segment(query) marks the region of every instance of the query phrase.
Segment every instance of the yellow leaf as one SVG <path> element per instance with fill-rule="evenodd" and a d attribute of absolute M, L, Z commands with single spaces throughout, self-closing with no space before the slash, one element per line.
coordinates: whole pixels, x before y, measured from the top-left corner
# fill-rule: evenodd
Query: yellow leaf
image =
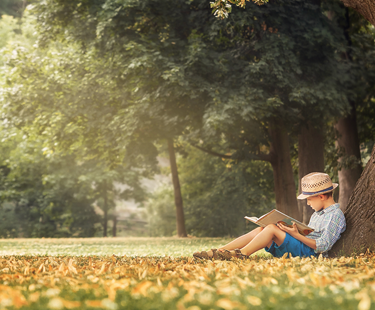
<path fill-rule="evenodd" d="M 37 274 L 45 270 L 44 265 L 44 263 L 42 263 L 39 267 L 37 271 Z"/>
<path fill-rule="evenodd" d="M 217 293 L 220 295 L 239 295 L 240 293 L 239 289 L 231 286 L 226 286 L 228 287 L 224 287 L 218 288 Z"/>
<path fill-rule="evenodd" d="M 59 267 L 58 271 L 61 272 L 63 272 L 65 269 L 65 264 L 63 261 Z"/>
<path fill-rule="evenodd" d="M 135 287 L 133 288 L 132 293 L 133 294 L 140 294 L 144 296 L 148 295 L 147 294 L 147 290 L 151 285 L 152 287 L 152 282 L 148 281 L 145 281 L 140 283 Z"/>
<path fill-rule="evenodd" d="M 35 293 L 30 294 L 28 298 L 29 301 L 33 303 L 34 302 L 38 301 L 40 296 L 40 293 L 39 292 L 35 292 Z"/>
<path fill-rule="evenodd" d="M 271 277 L 265 277 L 264 279 L 263 277 L 262 284 L 267 285 L 271 284 L 276 285 L 278 284 L 278 281 L 275 279 Z"/>
<path fill-rule="evenodd" d="M 226 298 L 220 298 L 216 303 L 217 306 L 222 308 L 226 310 L 239 309 L 245 308 L 244 307 L 244 305 L 242 305 L 238 302 L 232 301 L 230 299 Z"/>
<path fill-rule="evenodd" d="M 81 307 L 81 302 L 77 301 L 74 301 L 62 300 L 64 307 L 68 309 L 72 309 L 76 308 Z"/>
<path fill-rule="evenodd" d="M 144 279 L 146 277 L 148 269 L 145 269 L 141 276 L 141 279 Z"/>
<path fill-rule="evenodd" d="M 87 306 L 92 307 L 102 307 L 102 305 L 101 300 L 89 300 L 85 302 Z"/>
<path fill-rule="evenodd" d="M 250 304 L 254 306 L 258 306 L 262 304 L 262 300 L 258 297 L 254 296 L 248 296 L 247 299 Z"/>
<path fill-rule="evenodd" d="M 368 292 L 364 289 L 356 294 L 355 297 L 356 299 L 360 299 L 360 301 L 358 305 L 358 310 L 369 310 L 371 306 L 371 299 L 368 294 Z"/>
<path fill-rule="evenodd" d="M 106 263 L 104 263 L 101 268 L 100 271 L 96 274 L 100 275 L 104 273 L 106 269 Z"/>
<path fill-rule="evenodd" d="M 48 304 L 48 308 L 51 309 L 57 309 L 55 310 L 63 309 L 64 307 L 64 305 L 61 299 L 56 297 L 56 298 L 51 299 Z"/>

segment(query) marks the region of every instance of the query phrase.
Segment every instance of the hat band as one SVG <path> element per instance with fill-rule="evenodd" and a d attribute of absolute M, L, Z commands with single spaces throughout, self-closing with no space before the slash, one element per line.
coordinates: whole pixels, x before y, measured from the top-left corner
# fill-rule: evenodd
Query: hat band
<path fill-rule="evenodd" d="M 327 191 L 332 190 L 333 190 L 333 186 L 332 186 L 328 188 L 320 191 L 314 192 L 306 192 L 302 191 L 302 194 L 307 195 L 312 195 Z"/>

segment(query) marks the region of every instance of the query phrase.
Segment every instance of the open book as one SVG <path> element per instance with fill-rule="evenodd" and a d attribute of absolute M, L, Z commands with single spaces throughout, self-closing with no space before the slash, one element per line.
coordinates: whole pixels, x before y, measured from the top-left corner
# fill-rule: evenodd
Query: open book
<path fill-rule="evenodd" d="M 314 229 L 306 225 L 275 209 L 264 215 L 259 218 L 255 217 L 249 217 L 245 216 L 245 220 L 246 219 L 262 227 L 265 227 L 270 224 L 274 224 L 281 223 L 285 225 L 285 226 L 292 227 L 293 223 L 291 222 L 295 222 L 298 230 L 301 234 L 305 236 L 314 231 Z"/>

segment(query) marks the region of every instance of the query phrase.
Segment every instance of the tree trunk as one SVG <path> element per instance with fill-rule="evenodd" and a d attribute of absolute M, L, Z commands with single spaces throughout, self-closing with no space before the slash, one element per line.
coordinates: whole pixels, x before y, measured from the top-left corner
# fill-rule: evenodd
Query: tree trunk
<path fill-rule="evenodd" d="M 103 220 L 103 237 L 107 237 L 107 233 L 108 217 L 108 205 L 107 188 L 106 183 L 104 183 L 103 186 L 103 196 L 104 202 L 103 209 L 104 213 Z"/>
<path fill-rule="evenodd" d="M 314 172 L 324 172 L 324 141 L 321 130 L 315 128 L 310 124 L 306 124 L 308 125 L 302 127 L 299 135 L 298 150 L 299 174 L 299 180 L 298 193 L 301 194 L 301 178 L 309 173 Z M 302 200 L 298 200 L 298 206 L 299 212 L 304 223 L 308 224 L 310 218 L 314 211 L 311 207 L 307 206 L 306 199 Z"/>
<path fill-rule="evenodd" d="M 352 192 L 361 174 L 362 169 L 360 162 L 361 158 L 360 154 L 358 133 L 357 128 L 355 106 L 352 104 L 352 110 L 350 115 L 340 118 L 335 127 L 338 133 L 338 136 L 336 142 L 336 146 L 339 152 L 343 150 L 344 154 L 339 160 L 339 164 L 341 168 L 338 173 L 339 179 L 339 199 L 340 207 L 344 212 L 345 210 Z"/>
<path fill-rule="evenodd" d="M 168 148 L 170 161 L 170 165 L 172 177 L 176 210 L 177 228 L 177 233 L 179 237 L 187 237 L 185 226 L 184 214 L 183 207 L 183 203 L 180 186 L 177 167 L 173 141 L 172 139 L 168 139 Z"/>
<path fill-rule="evenodd" d="M 291 162 L 289 138 L 288 134 L 283 125 L 282 121 L 275 119 L 270 124 L 269 132 L 271 139 L 271 143 L 270 152 L 272 157 L 271 162 L 273 170 L 275 191 L 276 207 L 280 211 L 289 215 L 299 220 L 300 218 L 298 210 L 296 195 L 296 190 Z"/>
<path fill-rule="evenodd" d="M 345 6 L 350 7 L 357 11 L 358 12 L 368 20 L 371 24 L 375 26 L 375 1 L 373 0 L 341 0 L 344 4 Z"/>
<path fill-rule="evenodd" d="M 329 254 L 330 256 L 345 255 L 351 255 L 354 253 L 363 252 L 367 250 L 367 249 L 374 250 L 375 244 L 375 203 L 375 145 L 374 147 L 371 156 L 360 178 L 357 183 L 351 196 L 347 207 L 344 213 L 346 218 L 347 226 L 346 230 L 336 244 L 334 245 Z"/>
<path fill-rule="evenodd" d="M 113 223 L 112 232 L 112 236 L 115 237 L 117 236 L 117 217 L 115 214 L 113 217 Z"/>

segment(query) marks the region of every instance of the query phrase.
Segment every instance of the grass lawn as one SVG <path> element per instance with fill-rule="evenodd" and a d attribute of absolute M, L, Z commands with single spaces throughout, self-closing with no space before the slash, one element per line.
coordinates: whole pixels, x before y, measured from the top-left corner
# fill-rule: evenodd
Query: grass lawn
<path fill-rule="evenodd" d="M 68 239 L 53 239 L 47 238 L 45 239 L 0 239 L 0 255 L 72 255 L 76 256 L 83 255 L 97 255 L 136 256 L 171 256 L 175 257 L 188 256 L 192 256 L 192 253 L 198 250 L 204 250 L 208 248 L 221 246 L 232 239 L 216 238 L 188 238 L 184 239 L 174 238 L 90 238 Z"/>
<path fill-rule="evenodd" d="M 362 310 L 375 309 L 375 256 L 371 254 L 354 257 L 343 257 L 334 259 L 312 258 L 287 258 L 275 259 L 266 255 L 257 255 L 246 261 L 195 261 L 190 254 L 196 250 L 215 247 L 228 241 L 224 239 L 124 238 L 114 238 L 102 239 L 40 239 L 0 240 L 0 309 L 176 309 L 180 310 L 219 309 L 323 309 L 357 309 Z"/>

